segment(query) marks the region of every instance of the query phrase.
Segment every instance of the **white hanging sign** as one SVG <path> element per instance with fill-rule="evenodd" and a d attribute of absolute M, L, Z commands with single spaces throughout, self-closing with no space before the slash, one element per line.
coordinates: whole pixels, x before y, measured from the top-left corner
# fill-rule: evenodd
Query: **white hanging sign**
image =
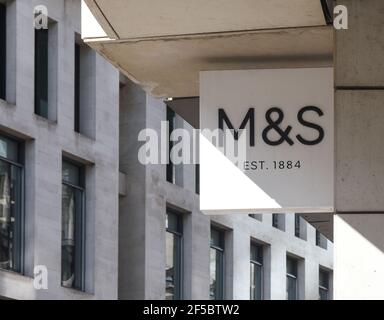
<path fill-rule="evenodd" d="M 298 69 L 276 69 L 229 71 L 205 71 L 200 73 L 200 127 L 202 131 L 200 135 L 200 209 L 207 214 L 239 213 L 288 212 L 310 213 L 315 212 L 333 212 L 334 204 L 334 123 L 333 68 L 300 68 Z M 221 140 L 212 138 L 218 129 L 226 130 L 231 129 L 231 136 L 239 148 L 245 145 L 244 153 L 229 152 L 220 147 L 229 139 Z"/>

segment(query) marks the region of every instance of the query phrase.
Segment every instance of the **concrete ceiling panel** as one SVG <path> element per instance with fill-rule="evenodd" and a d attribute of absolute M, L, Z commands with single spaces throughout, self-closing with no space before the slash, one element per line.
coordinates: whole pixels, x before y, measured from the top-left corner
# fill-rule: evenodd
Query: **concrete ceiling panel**
<path fill-rule="evenodd" d="M 320 0 L 195 0 L 163 0 L 159 1 L 149 0 L 87 0 L 91 7 L 95 8 L 99 11 L 118 37 L 123 39 L 153 37 L 164 36 L 209 33 L 282 28 L 312 26 L 318 26 L 326 24 Z"/>

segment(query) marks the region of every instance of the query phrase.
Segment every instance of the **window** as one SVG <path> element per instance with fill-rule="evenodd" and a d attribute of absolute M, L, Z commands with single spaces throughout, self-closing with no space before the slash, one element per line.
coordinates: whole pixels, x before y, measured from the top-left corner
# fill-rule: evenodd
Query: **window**
<path fill-rule="evenodd" d="M 300 216 L 297 214 L 295 214 L 295 236 L 300 238 Z"/>
<path fill-rule="evenodd" d="M 53 22 L 49 22 L 48 29 L 35 29 L 35 98 L 34 100 L 35 114 L 50 120 L 56 121 L 57 75 L 57 60 L 58 56 L 57 51 L 57 23 Z"/>
<path fill-rule="evenodd" d="M 319 273 L 319 300 L 329 300 L 329 272 L 325 270 L 320 268 Z"/>
<path fill-rule="evenodd" d="M 173 147 L 174 143 L 172 142 L 170 138 L 172 133 L 175 128 L 175 112 L 167 106 L 167 112 L 166 110 L 167 116 L 167 121 L 169 125 L 169 139 L 168 146 L 169 162 L 167 165 L 167 174 L 166 172 L 167 181 L 174 184 L 176 182 L 175 179 L 175 167 L 171 160 L 171 151 Z"/>
<path fill-rule="evenodd" d="M 6 7 L 4 4 L 0 3 L 0 99 L 6 100 L 6 25 Z"/>
<path fill-rule="evenodd" d="M 272 214 L 272 226 L 276 228 L 278 228 L 279 224 L 278 223 L 279 215 L 277 214 Z"/>
<path fill-rule="evenodd" d="M 196 194 L 200 194 L 200 164 L 196 164 L 195 169 L 195 192 Z"/>
<path fill-rule="evenodd" d="M 250 219 L 251 218 L 259 221 L 262 222 L 262 214 L 249 214 Z"/>
<path fill-rule="evenodd" d="M 224 299 L 224 232 L 218 229 L 211 227 L 211 232 L 210 255 L 210 300 L 220 300 Z"/>
<path fill-rule="evenodd" d="M 35 113 L 43 117 L 48 118 L 48 29 L 36 29 L 35 32 Z"/>
<path fill-rule="evenodd" d="M 178 115 L 169 107 L 167 105 L 166 110 L 166 115 L 167 121 L 169 125 L 168 148 L 169 161 L 166 167 L 166 177 L 167 181 L 173 184 L 177 185 L 181 187 L 183 186 L 183 164 L 180 163 L 176 164 L 172 162 L 171 155 L 171 151 L 175 144 L 171 139 L 172 134 L 175 130 L 183 128 L 184 124 L 184 120 Z M 178 139 L 178 136 L 174 138 Z"/>
<path fill-rule="evenodd" d="M 96 112 L 94 100 L 94 96 L 96 91 L 94 79 L 96 67 L 95 64 L 95 52 L 81 40 L 81 36 L 75 33 L 74 38 L 74 115 L 74 131 L 86 136 L 91 139 L 95 139 Z"/>
<path fill-rule="evenodd" d="M 22 147 L 20 143 L 14 140 L 4 136 L 0 136 L 0 268 L 17 272 L 22 272 L 22 228 L 23 224 L 22 205 L 23 175 L 22 154 Z"/>
<path fill-rule="evenodd" d="M 278 214 L 274 213 L 273 215 L 272 213 L 272 226 L 280 230 L 285 231 L 285 214 Z"/>
<path fill-rule="evenodd" d="M 286 275 L 287 279 L 286 280 L 287 300 L 297 300 L 298 298 L 298 263 L 297 259 L 287 256 L 287 268 Z"/>
<path fill-rule="evenodd" d="M 64 160 L 62 166 L 62 244 L 61 279 L 63 287 L 74 288 L 80 290 L 84 290 L 84 247 L 85 243 L 84 239 L 85 215 L 84 205 L 85 201 L 85 185 L 84 168 L 70 161 Z"/>
<path fill-rule="evenodd" d="M 316 230 L 316 246 L 318 246 L 324 249 L 327 249 L 327 239 L 320 231 Z"/>
<path fill-rule="evenodd" d="M 172 211 L 168 209 L 166 217 L 166 270 L 165 274 L 166 278 L 166 300 L 178 300 L 182 299 L 182 231 L 182 219 L 181 215 Z"/>
<path fill-rule="evenodd" d="M 80 44 L 76 43 L 75 44 L 75 83 L 74 81 L 75 87 L 75 91 L 74 112 L 74 129 L 76 132 L 80 132 L 80 90 L 81 92 L 80 83 L 80 70 L 81 66 L 80 61 Z"/>
<path fill-rule="evenodd" d="M 255 243 L 251 243 L 251 248 L 250 257 L 251 255 L 250 264 L 250 300 L 263 300 L 263 246 Z"/>

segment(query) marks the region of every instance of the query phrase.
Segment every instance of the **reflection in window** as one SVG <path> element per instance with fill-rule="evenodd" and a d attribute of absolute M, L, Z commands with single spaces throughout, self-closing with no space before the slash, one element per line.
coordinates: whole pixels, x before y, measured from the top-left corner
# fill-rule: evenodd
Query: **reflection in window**
<path fill-rule="evenodd" d="M 287 256 L 287 261 L 286 280 L 287 300 L 297 300 L 298 298 L 298 262 L 296 259 Z"/>
<path fill-rule="evenodd" d="M 251 243 L 251 247 L 250 272 L 250 300 L 263 300 L 263 248 L 260 244 Z"/>
<path fill-rule="evenodd" d="M 220 300 L 224 299 L 224 232 L 215 228 L 211 228 L 211 234 L 210 257 L 210 300 Z"/>
<path fill-rule="evenodd" d="M 166 237 L 166 300 L 180 300 L 182 297 L 182 276 L 181 272 L 182 268 L 182 221 L 180 215 L 168 209 L 166 219 L 166 229 L 167 227 Z"/>
<path fill-rule="evenodd" d="M 23 167 L 21 164 L 20 148 L 19 143 L 13 140 L 0 136 L 0 269 L 10 270 L 17 272 L 21 272 L 21 254 L 22 232 L 22 173 Z"/>
<path fill-rule="evenodd" d="M 84 258 L 84 234 L 83 230 L 84 226 L 84 199 L 85 195 L 84 186 L 84 171 L 82 167 L 67 161 L 63 161 L 62 176 L 62 252 L 62 271 L 61 269 L 62 286 L 75 289 L 84 290 L 83 262 Z"/>

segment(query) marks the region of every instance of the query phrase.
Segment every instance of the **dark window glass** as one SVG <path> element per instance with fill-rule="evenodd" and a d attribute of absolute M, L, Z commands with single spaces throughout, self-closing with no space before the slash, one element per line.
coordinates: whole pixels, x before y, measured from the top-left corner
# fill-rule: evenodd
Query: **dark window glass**
<path fill-rule="evenodd" d="M 213 246 L 219 248 L 224 249 L 224 236 L 223 231 L 219 230 L 215 228 L 211 228 L 211 246 Z"/>
<path fill-rule="evenodd" d="M 297 300 L 298 298 L 298 284 L 297 280 L 298 276 L 298 262 L 295 258 L 287 257 L 287 279 L 286 283 L 287 293 L 287 300 Z"/>
<path fill-rule="evenodd" d="M 329 300 L 329 272 L 322 269 L 320 269 L 319 272 L 319 300 Z"/>
<path fill-rule="evenodd" d="M 84 187 L 84 182 L 83 167 L 67 161 L 63 161 L 62 168 L 62 178 L 64 183 L 70 184 L 74 186 Z"/>
<path fill-rule="evenodd" d="M 76 132 L 80 132 L 80 45 L 77 43 L 75 43 L 75 91 L 74 112 L 74 129 Z"/>
<path fill-rule="evenodd" d="M 224 297 L 224 232 L 215 228 L 211 228 L 211 236 L 210 259 L 210 300 L 222 300 Z"/>
<path fill-rule="evenodd" d="M 169 125 L 169 137 L 168 142 L 169 140 L 168 147 L 169 162 L 167 165 L 166 169 L 166 173 L 167 181 L 171 183 L 175 183 L 175 167 L 171 160 L 171 156 L 170 158 L 172 148 L 173 148 L 174 143 L 170 138 L 171 134 L 175 128 L 175 112 L 167 106 L 167 121 Z"/>
<path fill-rule="evenodd" d="M 180 215 L 172 211 L 168 210 L 166 218 L 167 218 L 166 223 L 166 269 L 166 300 L 178 300 L 182 299 L 182 220 Z"/>
<path fill-rule="evenodd" d="M 35 112 L 36 114 L 45 118 L 48 118 L 48 29 L 35 29 Z"/>
<path fill-rule="evenodd" d="M 250 300 L 263 300 L 263 247 L 260 245 L 252 243 L 251 246 L 250 277 L 251 282 L 250 291 Z"/>
<path fill-rule="evenodd" d="M 300 225 L 300 216 L 297 214 L 295 214 L 295 236 L 300 238 L 300 230 L 301 232 Z"/>
<path fill-rule="evenodd" d="M 316 245 L 326 250 L 327 248 L 327 239 L 322 233 L 317 230 L 316 231 Z"/>
<path fill-rule="evenodd" d="M 21 163 L 20 148 L 20 144 L 10 139 L 0 136 L 0 268 L 17 272 L 21 272 L 22 242 L 22 196 L 23 174 L 23 167 Z"/>
<path fill-rule="evenodd" d="M 196 194 L 200 194 L 200 165 L 198 164 L 196 164 L 195 169 L 196 167 L 195 172 L 195 185 L 196 191 L 195 189 Z"/>
<path fill-rule="evenodd" d="M 279 228 L 279 214 L 272 214 L 272 226 L 276 228 Z"/>
<path fill-rule="evenodd" d="M 282 231 L 285 231 L 285 214 L 274 213 L 273 215 L 272 213 L 272 225 L 273 227 L 278 229 Z"/>
<path fill-rule="evenodd" d="M 257 262 L 261 264 L 263 264 L 263 246 L 261 245 L 252 243 L 251 246 L 251 260 Z"/>
<path fill-rule="evenodd" d="M 79 34 L 75 33 L 74 36 L 74 44 L 73 48 L 74 58 L 74 108 L 73 127 L 74 131 L 95 140 L 95 124 L 96 118 L 94 100 L 95 88 L 95 84 L 93 80 L 95 75 L 95 58 L 93 50 L 83 42 Z"/>
<path fill-rule="evenodd" d="M 6 7 L 5 5 L 0 3 L 0 99 L 6 100 Z"/>
<path fill-rule="evenodd" d="M 84 290 L 84 263 L 84 220 L 85 216 L 84 211 L 84 199 L 85 195 L 84 186 L 84 168 L 67 161 L 63 161 L 62 183 L 62 268 L 61 272 L 62 286 L 75 289 Z"/>
<path fill-rule="evenodd" d="M 20 148 L 19 143 L 14 140 L 11 139 L 0 135 L 0 157 L 1 157 L 13 162 L 20 162 Z"/>
<path fill-rule="evenodd" d="M 262 214 L 249 214 L 250 219 L 251 218 L 259 221 L 262 222 Z"/>

